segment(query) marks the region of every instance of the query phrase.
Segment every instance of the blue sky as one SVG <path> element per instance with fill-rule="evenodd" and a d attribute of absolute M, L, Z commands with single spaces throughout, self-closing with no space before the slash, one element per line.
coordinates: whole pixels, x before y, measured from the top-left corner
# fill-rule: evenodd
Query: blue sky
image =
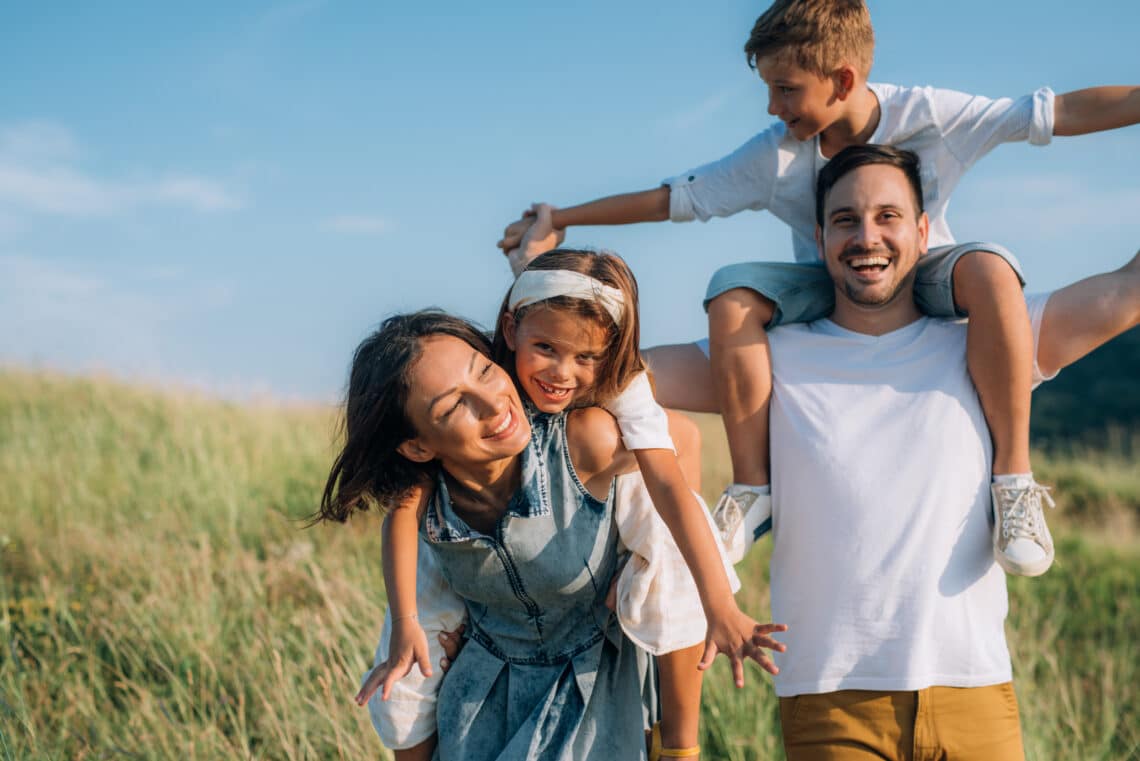
<path fill-rule="evenodd" d="M 5 4 L 0 7 L 0 70 L 5 72 L 0 108 L 0 363 L 106 373 L 147 382 L 173 382 L 227 395 L 332 400 L 340 393 L 353 346 L 381 319 L 392 312 L 436 305 L 489 324 L 510 278 L 495 246 L 501 227 L 535 199 L 565 206 L 605 194 L 653 187 L 664 178 L 727 153 L 770 122 L 760 81 L 745 65 L 741 47 L 764 3 L 587 2 L 571 4 L 382 2 Z M 1140 5 L 1043 1 L 924 3 L 881 0 L 870 4 L 878 38 L 872 80 L 946 87 L 993 96 L 1020 95 L 1046 84 L 1058 92 L 1094 85 L 1140 83 L 1135 31 L 1140 27 Z M 976 166 L 957 191 L 948 217 L 958 238 L 1001 241 L 1018 254 L 1036 291 L 1120 265 L 1140 246 L 1140 126 L 1112 133 L 1059 140 L 1045 148 L 1004 145 Z M 641 282 L 645 345 L 689 340 L 705 334 L 700 299 L 709 275 L 723 263 L 760 258 L 791 260 L 789 234 L 764 213 L 744 213 L 726 221 L 571 230 L 569 243 L 610 247 L 627 258 Z"/>

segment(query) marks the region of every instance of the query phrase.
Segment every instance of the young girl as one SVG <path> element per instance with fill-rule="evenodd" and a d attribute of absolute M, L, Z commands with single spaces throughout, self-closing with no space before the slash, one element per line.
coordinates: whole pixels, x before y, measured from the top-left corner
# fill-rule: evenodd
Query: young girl
<path fill-rule="evenodd" d="M 651 758 L 699 756 L 697 743 L 701 673 L 719 650 L 731 655 L 737 684 L 743 684 L 741 651 L 774 673 L 774 665 L 749 644 L 755 630 L 764 635 L 784 628 L 779 626 L 759 627 L 737 609 L 731 593 L 740 585 L 716 540 L 708 512 L 689 486 L 700 479 L 697 451 L 688 451 L 686 475 L 674 451 L 668 416 L 655 402 L 639 351 L 636 282 L 624 262 L 611 254 L 555 249 L 535 260 L 519 277 L 502 305 L 493 343 L 494 359 L 509 371 L 537 414 L 555 414 L 572 407 L 599 405 L 611 411 L 618 422 L 626 448 L 634 450 L 641 472 L 617 479 L 614 512 L 621 538 L 632 554 L 616 585 L 616 609 L 623 628 L 632 641 L 658 656 L 662 718 L 652 737 Z M 459 607 L 442 593 L 428 553 L 417 552 L 417 532 L 427 497 L 426 493 L 395 508 L 385 522 L 384 559 L 390 606 L 384 639 L 389 641 L 387 661 L 370 673 L 356 700 L 366 702 L 378 688 L 386 701 L 397 681 L 417 662 L 424 678 L 432 674 L 424 624 L 436 629 L 452 628 L 461 615 Z M 422 680 L 396 692 L 393 705 L 371 704 L 374 720 L 390 746 L 397 715 L 416 715 L 421 725 L 429 724 L 433 684 Z M 558 242 L 542 234 L 526 255 Z M 780 644 L 765 638 L 765 644 L 782 651 Z"/>

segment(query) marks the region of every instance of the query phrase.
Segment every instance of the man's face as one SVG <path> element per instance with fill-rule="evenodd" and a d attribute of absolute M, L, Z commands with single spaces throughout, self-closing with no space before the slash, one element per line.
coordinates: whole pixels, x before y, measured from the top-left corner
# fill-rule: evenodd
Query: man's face
<path fill-rule="evenodd" d="M 837 298 L 845 297 L 855 304 L 864 307 L 883 307 L 901 298 L 912 299 L 914 274 L 918 259 L 927 249 L 928 220 L 925 213 L 919 214 L 912 189 L 903 171 L 890 165 L 877 164 L 860 167 L 844 175 L 828 192 L 825 200 L 823 226 L 817 233 L 820 249 L 829 273 L 837 288 Z"/>

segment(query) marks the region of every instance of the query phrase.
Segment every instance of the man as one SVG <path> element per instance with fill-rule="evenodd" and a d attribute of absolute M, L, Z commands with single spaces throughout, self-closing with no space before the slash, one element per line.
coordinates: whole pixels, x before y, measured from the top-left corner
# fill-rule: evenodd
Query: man
<path fill-rule="evenodd" d="M 831 318 L 771 331 L 774 383 L 771 420 L 774 550 L 771 564 L 773 617 L 788 624 L 792 645 L 775 680 L 788 759 L 1023 759 L 1019 717 L 1003 627 L 1008 605 L 1004 575 L 991 556 L 989 493 L 991 448 L 986 422 L 966 366 L 966 325 L 922 316 L 913 295 L 917 261 L 926 251 L 929 222 L 923 209 L 917 157 L 908 151 L 866 144 L 840 151 L 820 173 L 817 186 L 817 242 L 836 294 Z M 1036 334 L 1045 300 L 1029 300 Z"/>

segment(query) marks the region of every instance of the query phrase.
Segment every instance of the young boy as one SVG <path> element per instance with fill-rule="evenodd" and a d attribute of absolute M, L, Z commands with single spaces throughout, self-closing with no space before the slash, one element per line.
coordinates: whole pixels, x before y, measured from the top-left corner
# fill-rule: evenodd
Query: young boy
<path fill-rule="evenodd" d="M 768 87 L 769 112 L 780 121 L 720 160 L 668 179 L 659 188 L 614 196 L 555 211 L 554 226 L 621 224 L 648 221 L 689 221 L 766 208 L 791 226 L 796 264 L 742 263 L 715 272 L 704 300 L 709 317 L 708 366 L 728 437 L 734 476 L 714 511 L 728 544 L 739 556 L 770 527 L 768 456 L 768 403 L 771 390 L 771 369 L 766 329 L 782 323 L 812 321 L 830 312 L 833 287 L 818 258 L 814 237 L 814 179 L 829 158 L 850 144 L 881 143 L 909 149 L 920 155 L 926 208 L 930 217 L 930 249 L 916 275 L 916 299 L 925 313 L 938 316 L 969 315 L 967 362 L 993 438 L 994 551 L 996 560 L 1009 573 L 1032 576 L 1048 570 L 1054 551 L 1040 503 L 1049 493 L 1033 480 L 1028 446 L 1033 336 L 1021 290 L 1024 280 L 1015 257 L 995 243 L 956 244 L 945 217 L 949 196 L 966 169 L 1000 143 L 1025 140 L 1043 146 L 1055 135 L 1076 135 L 1140 123 L 1140 87 L 1101 87 L 1055 95 L 1047 87 L 1019 99 L 989 99 L 951 91 L 868 83 L 875 41 L 868 11 L 862 0 L 777 0 L 757 21 L 744 48 L 748 61 Z M 658 400 L 667 406 L 702 409 L 700 390 L 707 379 L 703 357 L 691 346 L 653 348 L 646 353 L 658 379 Z M 883 241 L 863 240 L 846 255 L 847 265 L 868 279 L 882 269 Z M 508 226 L 499 245 L 506 251 L 515 247 L 532 219 L 526 216 Z"/>

